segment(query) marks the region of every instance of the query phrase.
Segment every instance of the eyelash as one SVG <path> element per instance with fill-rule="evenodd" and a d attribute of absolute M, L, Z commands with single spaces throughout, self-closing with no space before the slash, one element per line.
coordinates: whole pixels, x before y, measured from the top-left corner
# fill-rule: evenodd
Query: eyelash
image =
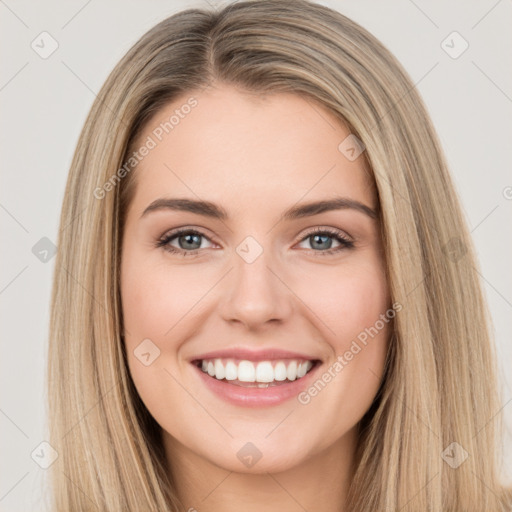
<path fill-rule="evenodd" d="M 328 235 L 340 243 L 338 247 L 329 249 L 324 251 L 321 251 L 310 249 L 319 256 L 326 256 L 331 255 L 345 249 L 351 249 L 354 247 L 354 243 L 343 235 L 339 231 L 327 228 L 316 228 L 308 233 L 298 242 L 301 242 L 316 234 Z M 165 235 L 157 241 L 156 246 L 158 248 L 162 248 L 170 253 L 179 254 L 183 256 L 193 256 L 198 254 L 201 249 L 197 249 L 188 251 L 174 247 L 168 244 L 174 239 L 184 234 L 199 235 L 209 240 L 209 238 L 203 233 L 194 229 L 187 228 L 183 229 L 180 229 Z"/>

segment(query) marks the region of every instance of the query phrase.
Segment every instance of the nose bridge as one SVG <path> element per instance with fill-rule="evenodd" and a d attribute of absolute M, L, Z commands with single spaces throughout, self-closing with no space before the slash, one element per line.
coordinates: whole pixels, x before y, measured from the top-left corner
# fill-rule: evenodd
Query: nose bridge
<path fill-rule="evenodd" d="M 279 270 L 275 269 L 277 258 L 272 258 L 272 251 L 270 247 L 266 247 L 252 236 L 248 236 L 236 247 L 233 253 L 233 264 L 234 268 L 229 279 L 229 289 L 223 307 L 223 315 L 226 320 L 237 320 L 249 326 L 254 326 L 258 324 L 263 324 L 272 320 L 282 320 L 286 318 L 291 309 L 290 299 L 288 290 L 274 273 L 278 274 Z"/>

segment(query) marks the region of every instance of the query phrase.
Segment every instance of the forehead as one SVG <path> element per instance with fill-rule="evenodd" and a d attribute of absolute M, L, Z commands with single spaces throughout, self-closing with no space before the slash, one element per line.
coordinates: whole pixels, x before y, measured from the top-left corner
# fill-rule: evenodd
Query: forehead
<path fill-rule="evenodd" d="M 353 137 L 348 127 L 330 111 L 311 99 L 288 93 L 261 95 L 242 91 L 232 86 L 211 86 L 204 91 L 192 91 L 183 95 L 159 110 L 146 124 L 135 146 L 140 147 L 145 144 L 152 147 L 136 167 L 136 189 L 135 200 L 147 202 L 165 194 L 196 196 L 224 203 L 231 199 L 241 207 L 249 198 L 265 199 L 268 204 L 299 201 L 306 193 L 310 201 L 331 194 L 340 194 L 374 204 L 373 183 L 364 154 L 355 159 L 349 159 L 344 151 L 348 137 Z"/>

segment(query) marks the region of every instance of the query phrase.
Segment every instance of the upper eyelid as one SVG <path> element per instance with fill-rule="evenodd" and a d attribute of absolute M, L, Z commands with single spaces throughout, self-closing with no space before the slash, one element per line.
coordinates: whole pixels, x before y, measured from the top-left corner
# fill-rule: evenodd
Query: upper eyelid
<path fill-rule="evenodd" d="M 323 233 L 325 232 L 332 235 L 337 235 L 343 238 L 347 238 L 353 241 L 353 237 L 347 232 L 338 228 L 328 227 L 322 227 L 318 227 L 312 228 L 308 231 L 302 236 L 301 240 L 313 234 L 319 233 Z"/>
<path fill-rule="evenodd" d="M 193 232 L 199 234 L 204 237 L 209 239 L 216 238 L 211 236 L 206 233 L 204 228 L 200 228 L 185 226 L 183 227 L 179 227 L 165 231 L 158 239 L 162 239 L 176 236 L 184 233 Z"/>

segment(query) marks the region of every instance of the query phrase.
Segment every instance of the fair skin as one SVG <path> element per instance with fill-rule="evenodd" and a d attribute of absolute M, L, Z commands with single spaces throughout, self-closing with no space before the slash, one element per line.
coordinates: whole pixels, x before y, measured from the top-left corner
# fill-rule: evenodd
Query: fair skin
<path fill-rule="evenodd" d="M 254 350 L 277 348 L 306 354 L 319 361 L 313 382 L 329 370 L 363 330 L 373 325 L 390 306 L 378 221 L 360 209 L 347 207 L 289 219 L 279 219 L 286 209 L 308 203 L 342 196 L 376 211 L 377 199 L 363 156 L 351 161 L 337 148 L 350 132 L 326 109 L 294 94 L 255 95 L 218 83 L 204 91 L 189 92 L 155 114 L 139 137 L 140 144 L 192 96 L 199 102 L 136 167 L 136 189 L 127 213 L 122 247 L 121 290 L 126 345 L 130 372 L 140 397 L 162 429 L 165 454 L 184 510 L 217 511 L 278 511 L 321 510 L 328 512 L 342 510 L 353 468 L 358 423 L 376 396 L 384 368 L 390 328 L 387 323 L 307 405 L 294 396 L 275 404 L 252 407 L 228 402 L 204 384 L 201 371 L 190 361 L 209 351 L 239 348 Z M 209 201 L 222 207 L 229 216 L 224 220 L 186 211 L 160 207 L 142 214 L 151 203 L 164 197 Z M 201 236 L 182 235 L 167 240 L 167 246 L 197 254 L 184 256 L 157 246 L 158 240 L 181 226 L 201 231 Z M 158 357 L 146 367 L 133 352 L 147 338 L 161 351 Z M 263 251 L 251 264 L 241 257 L 237 247 L 250 235 Z M 253 466 L 243 464 L 237 454 L 250 441 L 262 456 Z M 354 243 L 346 247 L 330 233 L 314 237 L 312 230 L 326 227 Z"/>

